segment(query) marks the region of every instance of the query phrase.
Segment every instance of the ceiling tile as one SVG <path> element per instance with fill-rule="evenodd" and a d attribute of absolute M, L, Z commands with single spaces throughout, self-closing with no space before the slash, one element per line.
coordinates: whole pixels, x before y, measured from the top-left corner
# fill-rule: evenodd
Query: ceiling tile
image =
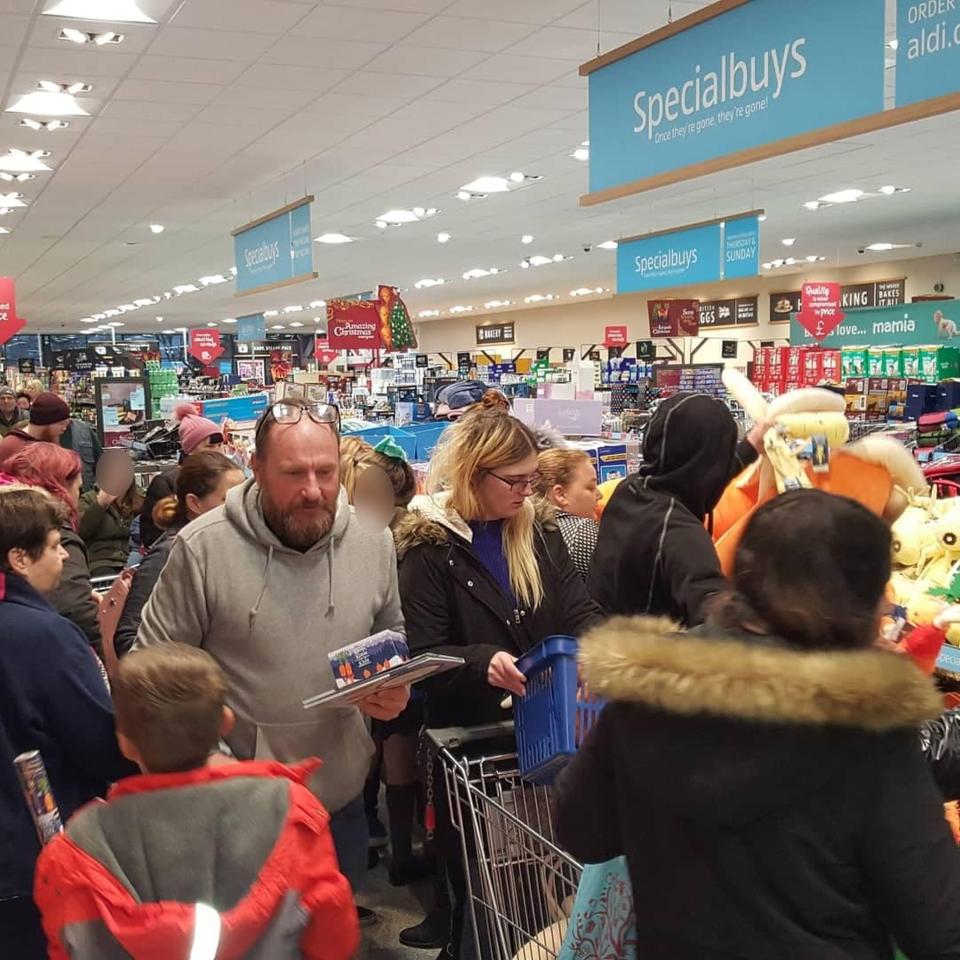
<path fill-rule="evenodd" d="M 256 108 L 248 104 L 241 106 L 228 106 L 218 101 L 204 108 L 194 116 L 194 122 L 241 126 L 253 130 L 267 131 L 289 114 L 292 110 L 280 113 L 275 109 L 263 108 Z"/>
<path fill-rule="evenodd" d="M 577 75 L 577 67 L 568 61 L 538 57 L 501 54 L 492 57 L 463 74 L 468 79 L 484 79 L 524 83 L 548 83 L 566 75 Z"/>
<path fill-rule="evenodd" d="M 304 109 L 311 115 L 324 115 L 332 117 L 343 116 L 359 116 L 375 119 L 388 115 L 408 103 L 408 99 L 395 97 L 345 94 L 337 92 L 325 94 Z"/>
<path fill-rule="evenodd" d="M 513 106 L 529 108 L 567 109 L 573 111 L 582 111 L 588 108 L 588 89 L 585 81 L 579 88 L 550 85 L 545 85 L 515 100 Z"/>
<path fill-rule="evenodd" d="M 202 83 L 185 83 L 170 81 L 127 79 L 118 86 L 114 96 L 116 100 L 151 101 L 161 103 L 176 103 L 204 105 L 211 102 L 223 88 L 219 85 Z"/>
<path fill-rule="evenodd" d="M 88 77 L 121 77 L 133 66 L 137 58 L 135 54 L 99 48 L 83 49 L 65 45 L 62 49 L 28 48 L 24 51 L 17 68 L 22 71 L 35 71 L 46 75 L 69 76 L 84 80 Z"/>
<path fill-rule="evenodd" d="M 495 53 L 520 40 L 535 29 L 532 25 L 488 19 L 476 19 L 440 16 L 432 19 L 408 36 L 405 42 L 426 47 L 436 47 L 463 50 L 476 50 Z"/>
<path fill-rule="evenodd" d="M 350 75 L 350 70 L 315 68 L 263 63 L 257 63 L 248 68 L 236 83 L 237 87 L 257 87 L 274 90 L 311 91 L 316 97 Z"/>
<path fill-rule="evenodd" d="M 362 95 L 416 97 L 421 96 L 440 85 L 441 79 L 433 77 L 405 75 L 367 71 L 361 71 L 349 77 L 335 88 L 335 93 Z"/>
<path fill-rule="evenodd" d="M 271 36 L 227 30 L 204 30 L 167 26 L 160 32 L 150 49 L 151 54 L 160 55 L 229 60 L 250 61 L 257 59 L 273 44 L 275 38 Z"/>
<path fill-rule="evenodd" d="M 302 4 L 280 0 L 189 0 L 176 15 L 177 26 L 218 30 L 227 23 L 232 30 L 265 34 L 284 34 L 302 19 L 309 9 Z"/>
<path fill-rule="evenodd" d="M 300 91 L 254 87 L 245 87 L 233 85 L 222 92 L 213 103 L 214 106 L 240 107 L 249 106 L 261 109 L 272 109 L 276 111 L 278 120 L 287 118 L 292 113 L 302 108 L 317 96 L 314 91 Z"/>
<path fill-rule="evenodd" d="M 491 19 L 536 24 L 548 24 L 573 11 L 582 4 L 582 0 L 487 0 L 482 4 L 485 17 Z M 454 16 L 459 15 L 468 16 L 475 15 L 477 8 L 476 0 L 459 0 L 444 11 L 448 15 Z"/>
<path fill-rule="evenodd" d="M 351 6 L 368 10 L 384 10 L 431 14 L 439 13 L 449 6 L 451 0 L 351 0 Z"/>
<path fill-rule="evenodd" d="M 510 53 L 529 55 L 540 55 L 584 62 L 598 55 L 597 44 L 600 40 L 600 52 L 618 47 L 634 39 L 630 33 L 608 33 L 599 35 L 594 31 L 555 27 L 551 26 L 539 30 L 509 48 Z"/>
<path fill-rule="evenodd" d="M 298 25 L 296 33 L 300 36 L 309 36 L 388 43 L 397 42 L 429 19 L 426 15 L 385 10 L 379 10 L 372 16 L 370 10 L 324 4 L 318 7 Z"/>
<path fill-rule="evenodd" d="M 149 80 L 166 80 L 175 79 L 180 82 L 199 83 L 209 83 L 225 85 L 234 81 L 245 69 L 242 63 L 234 61 L 147 55 L 140 58 L 136 65 L 130 73 L 130 78 Z"/>
<path fill-rule="evenodd" d="M 417 47 L 405 44 L 398 44 L 393 46 L 370 63 L 367 69 L 384 72 L 444 77 L 453 77 L 488 57 L 484 52 Z"/>
<path fill-rule="evenodd" d="M 339 39 L 335 40 L 290 35 L 282 38 L 262 57 L 262 62 L 300 66 L 355 69 L 360 68 L 386 49 L 384 44 Z"/>
<path fill-rule="evenodd" d="M 423 98 L 428 101 L 447 101 L 457 103 L 476 104 L 495 106 L 511 101 L 535 90 L 535 84 L 502 83 L 486 80 L 467 80 L 458 78 L 445 83 L 426 94 Z"/>
<path fill-rule="evenodd" d="M 25 39 L 30 20 L 29 16 L 0 12 L 0 45 L 17 47 Z"/>
<path fill-rule="evenodd" d="M 104 106 L 99 116 L 121 119 L 173 121 L 185 122 L 197 114 L 199 108 L 196 104 L 114 100 Z"/>

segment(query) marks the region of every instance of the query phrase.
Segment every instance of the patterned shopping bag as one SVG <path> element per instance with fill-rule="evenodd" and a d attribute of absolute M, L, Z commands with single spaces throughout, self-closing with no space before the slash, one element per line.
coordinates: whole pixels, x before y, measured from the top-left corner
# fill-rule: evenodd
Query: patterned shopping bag
<path fill-rule="evenodd" d="M 636 960 L 637 954 L 636 926 L 631 885 L 625 858 L 621 857 L 603 864 L 584 866 L 566 936 L 557 960 Z"/>

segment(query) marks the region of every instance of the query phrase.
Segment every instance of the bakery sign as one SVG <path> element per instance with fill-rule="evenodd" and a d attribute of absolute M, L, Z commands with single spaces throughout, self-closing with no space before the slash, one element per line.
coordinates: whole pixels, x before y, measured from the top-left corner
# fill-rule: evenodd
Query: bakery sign
<path fill-rule="evenodd" d="M 476 345 L 481 346 L 507 344 L 513 344 L 515 337 L 515 326 L 513 322 L 481 325 L 476 325 Z"/>
<path fill-rule="evenodd" d="M 700 330 L 724 328 L 739 326 L 752 326 L 758 324 L 758 296 L 732 299 L 700 302 Z"/>
<path fill-rule="evenodd" d="M 881 281 L 847 284 L 841 285 L 841 309 L 846 310 L 894 306 L 904 304 L 906 300 L 905 278 Z M 770 322 L 789 322 L 792 314 L 799 313 L 801 308 L 801 291 L 770 294 Z"/>

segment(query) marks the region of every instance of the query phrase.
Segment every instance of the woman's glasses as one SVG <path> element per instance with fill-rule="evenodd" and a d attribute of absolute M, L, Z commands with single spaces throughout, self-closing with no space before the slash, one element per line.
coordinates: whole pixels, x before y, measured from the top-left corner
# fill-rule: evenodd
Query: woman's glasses
<path fill-rule="evenodd" d="M 493 477 L 508 486 L 513 493 L 526 493 L 528 488 L 532 492 L 536 487 L 540 479 L 540 473 L 535 473 L 527 477 L 504 477 L 492 471 L 486 471 Z"/>
<path fill-rule="evenodd" d="M 260 436 L 267 422 L 271 419 L 278 424 L 295 424 L 301 421 L 305 413 L 315 423 L 332 425 L 336 433 L 340 433 L 341 421 L 339 408 L 334 404 L 318 401 L 298 401 L 281 401 L 273 403 L 261 417 L 256 428 L 254 439 L 255 443 Z"/>

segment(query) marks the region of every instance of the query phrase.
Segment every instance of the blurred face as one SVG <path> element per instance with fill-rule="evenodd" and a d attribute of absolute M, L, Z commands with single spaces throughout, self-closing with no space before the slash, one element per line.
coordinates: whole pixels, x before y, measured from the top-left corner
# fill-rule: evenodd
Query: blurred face
<path fill-rule="evenodd" d="M 538 463 L 536 453 L 514 464 L 501 467 L 483 473 L 477 485 L 477 494 L 483 514 L 479 519 L 486 520 L 509 519 L 518 513 L 526 500 L 532 493 L 532 483 L 537 470 Z"/>
<path fill-rule="evenodd" d="M 262 449 L 253 457 L 253 472 L 261 491 L 261 505 L 268 525 L 281 542 L 294 549 L 306 551 L 326 535 L 333 526 L 340 486 L 339 447 L 336 434 L 330 425 L 315 423 L 305 415 L 298 424 L 272 424 L 261 444 Z"/>
<path fill-rule="evenodd" d="M 37 436 L 43 441 L 55 443 L 59 442 L 60 437 L 65 433 L 69 426 L 70 420 L 64 420 L 53 424 L 33 427 Z"/>
<path fill-rule="evenodd" d="M 8 395 L 0 395 L 0 413 L 8 417 L 12 414 L 17 407 L 16 397 L 12 395 Z"/>
<path fill-rule="evenodd" d="M 203 439 L 192 452 L 207 451 L 219 452 L 222 453 L 224 445 L 222 435 L 215 434 Z"/>
<path fill-rule="evenodd" d="M 395 497 L 393 487 L 386 473 L 374 464 L 362 470 L 358 475 L 354 489 L 353 504 L 356 514 L 364 525 L 371 529 L 384 529 L 392 522 L 395 506 Z"/>
<path fill-rule="evenodd" d="M 592 519 L 596 517 L 596 510 L 600 497 L 595 470 L 590 462 L 586 461 L 579 465 L 574 472 L 571 482 L 565 487 L 558 485 L 553 488 L 550 498 L 559 509 L 575 516 Z"/>
<path fill-rule="evenodd" d="M 25 578 L 41 594 L 52 592 L 59 582 L 62 573 L 63 563 L 68 554 L 61 546 L 60 531 L 53 530 L 48 533 L 46 543 L 39 557 L 34 559 L 24 550 L 14 549 L 9 552 L 8 561 L 14 572 Z"/>
<path fill-rule="evenodd" d="M 220 478 L 220 482 L 215 490 L 200 498 L 193 494 L 188 494 L 186 499 L 187 513 L 191 519 L 198 517 L 224 504 L 228 491 L 244 481 L 244 473 L 238 469 L 224 473 Z"/>
<path fill-rule="evenodd" d="M 18 408 L 24 411 L 29 410 L 30 406 L 30 401 L 29 397 L 18 397 L 16 400 L 16 404 Z"/>

